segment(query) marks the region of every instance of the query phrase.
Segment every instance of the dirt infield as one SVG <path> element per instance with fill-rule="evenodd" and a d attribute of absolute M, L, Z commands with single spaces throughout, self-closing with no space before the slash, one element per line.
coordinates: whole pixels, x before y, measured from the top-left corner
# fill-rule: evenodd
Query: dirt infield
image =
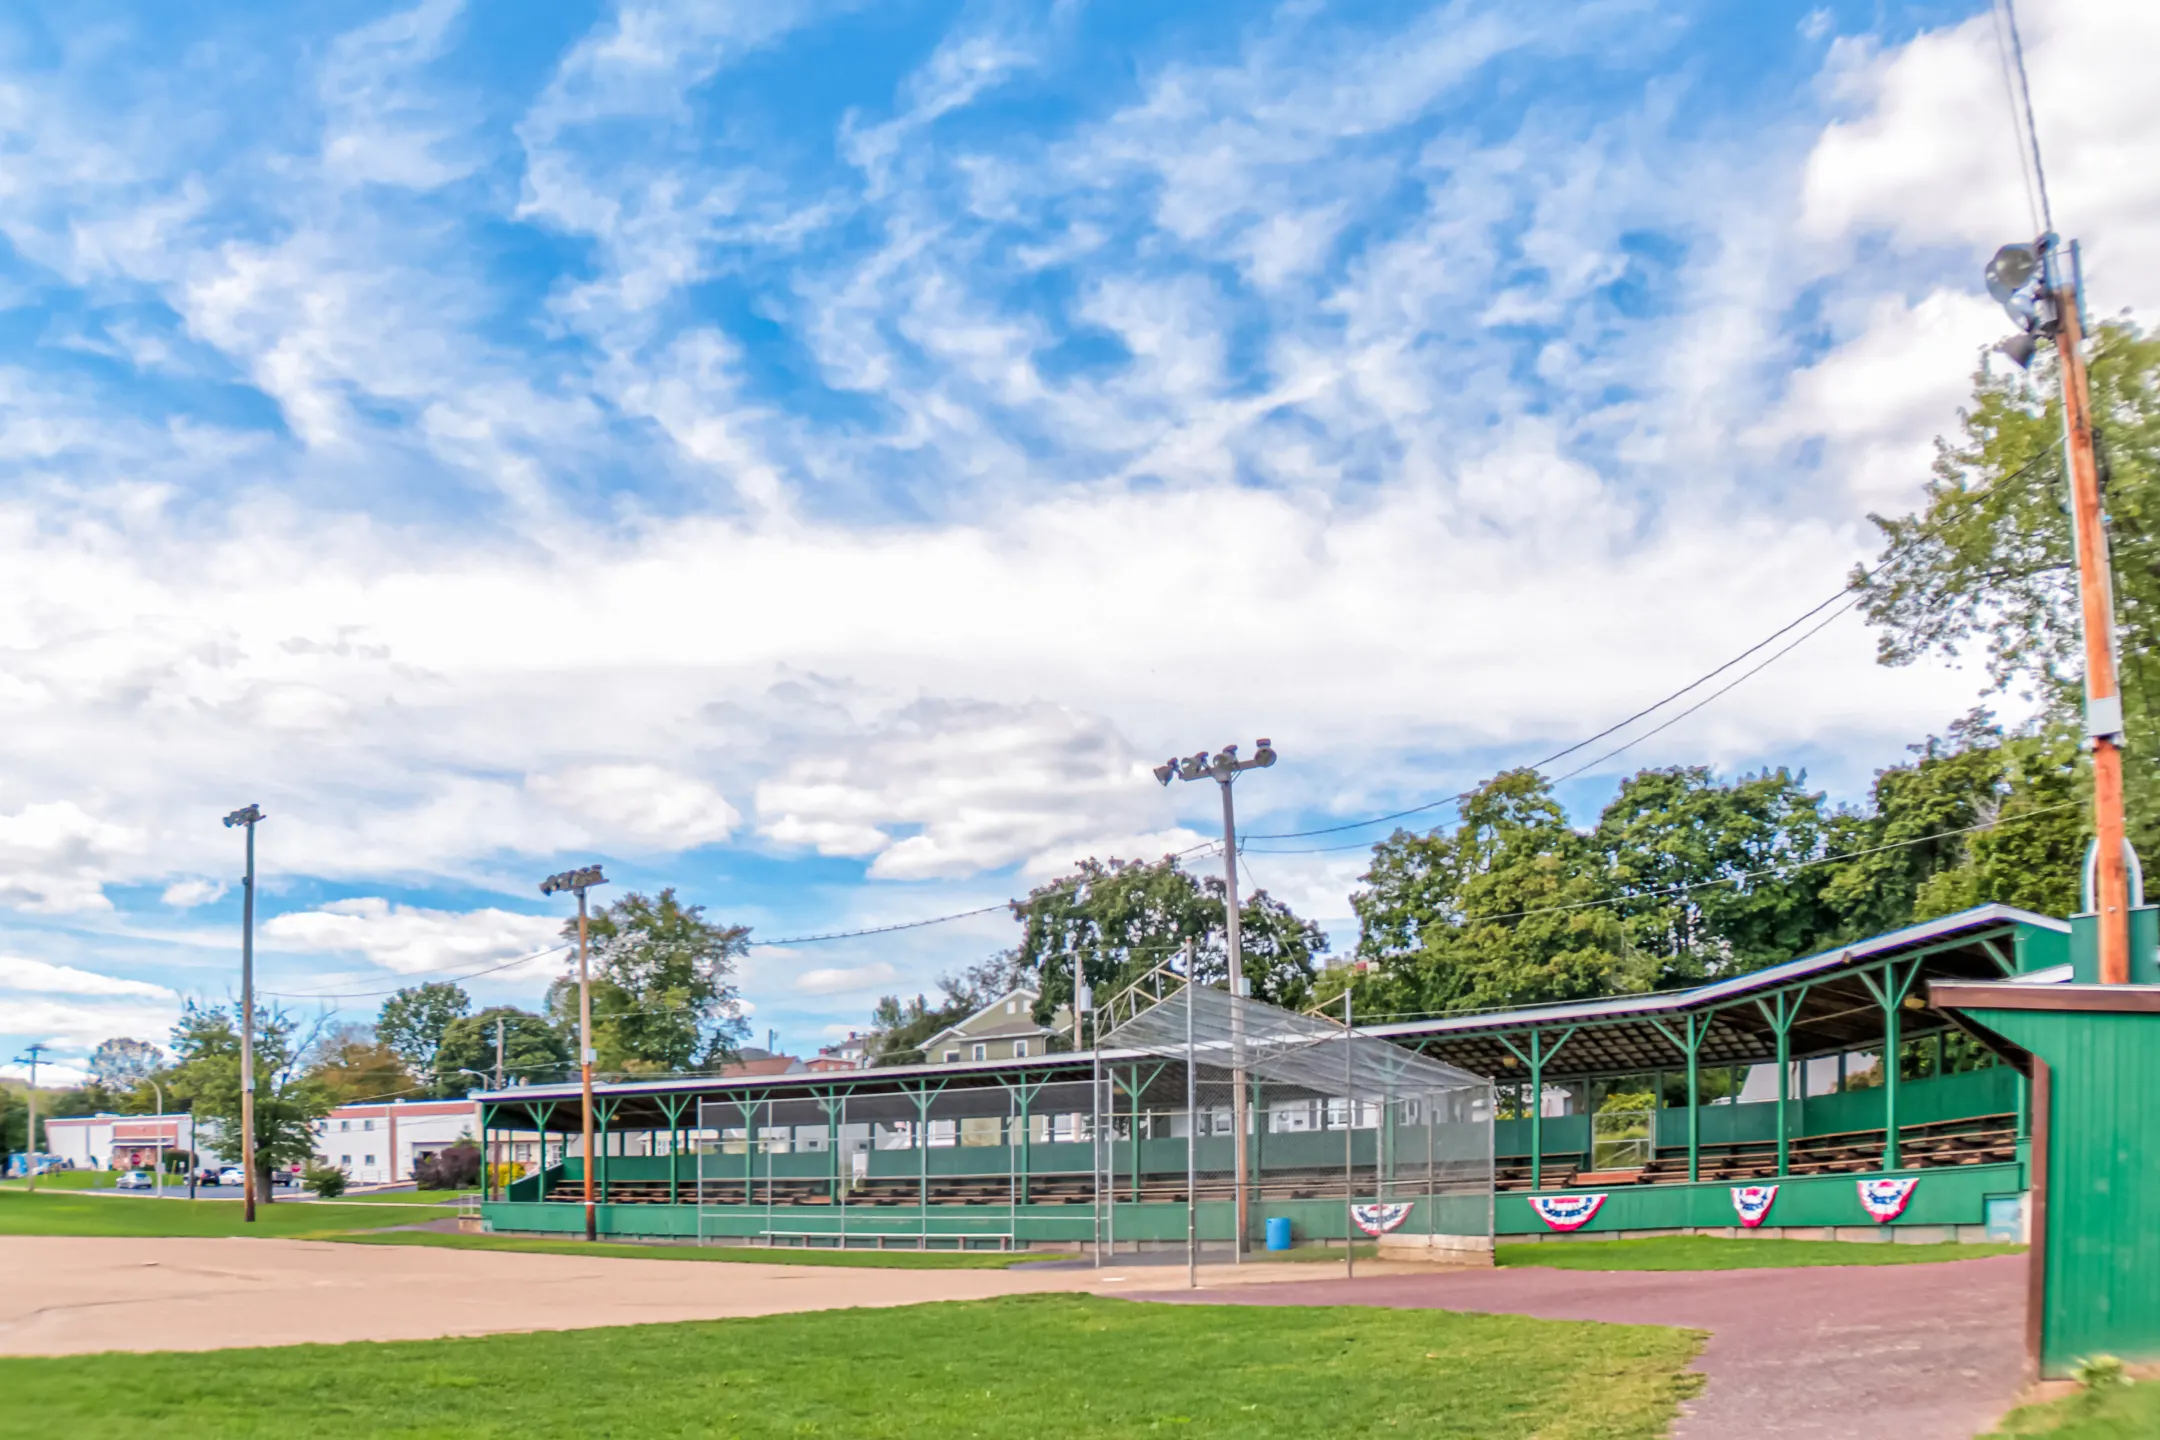
<path fill-rule="evenodd" d="M 1676 1440 L 1717 1440 L 1737 1436 L 1801 1440 L 1843 1440 L 1872 1433 L 1908 1440 L 1964 1440 L 1992 1426 L 2017 1397 L 2021 1372 L 2025 1258 L 2011 1255 L 1938 1264 L 1707 1272 L 1597 1272 L 1523 1268 L 1283 1285 L 1200 1297 L 1214 1303 L 1309 1305 L 1366 1304 L 1701 1328 L 1712 1336 L 1697 1364 L 1709 1381 L 1675 1430 Z M 1135 1292 L 1134 1299 L 1180 1301 L 1193 1298 L 1183 1292 Z"/>
<path fill-rule="evenodd" d="M 1163 1269 L 919 1270 L 604 1258 L 246 1238 L 0 1238 L 0 1354 L 47 1355 L 117 1350 L 208 1350 L 228 1347 L 426 1338 L 747 1316 L 839 1307 L 878 1307 L 1048 1291 L 1086 1291 L 1110 1295 L 1168 1280 Z M 1202 1270 L 1210 1289 L 1310 1279 L 1305 1266 L 1262 1265 Z"/>

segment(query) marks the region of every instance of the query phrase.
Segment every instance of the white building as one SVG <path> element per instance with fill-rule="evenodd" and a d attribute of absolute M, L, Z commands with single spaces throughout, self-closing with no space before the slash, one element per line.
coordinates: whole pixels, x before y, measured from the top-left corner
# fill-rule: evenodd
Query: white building
<path fill-rule="evenodd" d="M 359 1185 L 395 1183 L 412 1179 L 416 1161 L 444 1150 L 461 1138 L 478 1137 L 478 1106 L 470 1100 L 394 1101 L 339 1106 L 317 1124 L 316 1152 L 318 1163 L 344 1170 L 350 1182 Z"/>
<path fill-rule="evenodd" d="M 46 1151 L 82 1169 L 128 1169 L 153 1165 L 161 1152 L 193 1148 L 193 1118 L 187 1114 L 125 1116 L 103 1113 L 90 1116 L 41 1118 Z"/>

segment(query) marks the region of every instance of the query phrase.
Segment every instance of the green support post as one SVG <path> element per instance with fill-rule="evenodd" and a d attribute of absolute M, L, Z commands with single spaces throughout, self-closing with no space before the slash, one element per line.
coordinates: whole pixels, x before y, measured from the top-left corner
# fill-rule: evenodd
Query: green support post
<path fill-rule="evenodd" d="M 1652 1024 L 1685 1055 L 1687 1063 L 1688 1095 L 1688 1171 L 1690 1183 L 1699 1182 L 1700 1140 L 1700 1049 L 1709 1027 L 1710 1016 L 1683 1015 L 1683 1035 L 1676 1035 L 1663 1021 L 1652 1020 Z"/>
<path fill-rule="evenodd" d="M 1887 1172 L 1900 1166 L 1898 1104 L 1901 1075 L 1901 1025 L 1904 1000 L 1921 968 L 1921 961 L 1916 959 L 1908 965 L 1901 980 L 1895 960 L 1882 966 L 1880 983 L 1868 972 L 1860 971 L 1860 977 L 1884 1012 L 1884 1037 L 1880 1059 L 1884 1096 L 1884 1147 L 1881 1168 Z"/>
<path fill-rule="evenodd" d="M 658 1103 L 669 1121 L 670 1145 L 669 1186 L 668 1199 L 670 1206 L 679 1203 L 680 1118 L 686 1106 L 694 1102 L 691 1096 L 678 1098 L 661 1096 Z"/>
<path fill-rule="evenodd" d="M 1528 1107 L 1531 1129 L 1531 1187 L 1533 1191 L 1542 1186 L 1542 1093 L 1544 1068 L 1580 1028 L 1570 1027 L 1548 1046 L 1543 1031 L 1533 1027 L 1529 1034 L 1529 1054 L 1525 1054 L 1503 1035 L 1498 1037 L 1503 1045 L 1530 1069 Z"/>
<path fill-rule="evenodd" d="M 1793 991 L 1783 991 L 1755 1001 L 1757 1008 L 1772 1027 L 1776 1042 L 1778 1084 L 1776 1134 L 1777 1172 L 1780 1177 L 1788 1176 L 1789 1170 L 1790 1123 L 1789 1118 L 1791 1065 L 1790 1032 L 1810 987 L 1802 986 Z"/>
<path fill-rule="evenodd" d="M 595 1184 L 598 1204 L 608 1203 L 608 1168 L 606 1164 L 611 1122 L 620 1105 L 619 1099 L 612 1104 L 602 1100 L 595 1109 L 598 1126 L 595 1147 L 596 1155 L 587 1158 L 587 1163 L 595 1166 Z"/>

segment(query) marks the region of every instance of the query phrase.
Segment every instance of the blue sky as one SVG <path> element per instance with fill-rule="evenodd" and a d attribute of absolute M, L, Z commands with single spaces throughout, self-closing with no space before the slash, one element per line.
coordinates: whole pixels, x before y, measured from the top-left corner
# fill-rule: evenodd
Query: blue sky
<path fill-rule="evenodd" d="M 1872 548 L 1867 512 L 1908 507 L 1997 321 L 1975 281 L 1993 245 L 2031 231 L 1987 13 L 1972 4 L 821 4 L 426 4 L 13 6 L 0 25 L 0 484 L 0 1060 L 43 1040 L 65 1064 L 111 1033 L 160 1039 L 183 996 L 225 997 L 235 974 L 238 846 L 218 816 L 264 804 L 262 975 L 290 1003 L 362 1019 L 396 985 L 483 969 L 545 945 L 558 916 L 534 882 L 566 864 L 603 859 L 621 887 L 670 885 L 767 938 L 881 925 L 998 902 L 1090 855 L 1153 856 L 1198 845 L 1216 826 L 1206 787 L 1158 790 L 1145 771 L 1165 754 L 1271 735 L 1284 761 L 1241 787 L 1252 831 L 1293 831 L 1410 806 L 1582 736 L 1732 655 L 1827 596 Z M 1847 618 L 1723 700 L 1564 788 L 1585 815 L 1637 764 L 1800 765 L 1842 799 L 1975 700 L 1973 673 L 1876 668 L 1865 629 Z M 2151 7 L 2120 1 L 2023 9 L 2059 220 L 2086 241 L 2099 309 L 2152 303 L 2132 258 L 2160 239 L 2160 185 L 2140 160 L 2160 113 L 2135 64 Z M 742 975 L 754 1026 L 804 1051 L 1010 938 L 998 916 L 877 938 L 753 951 Z M 1255 847 L 1248 873 L 1345 938 L 1361 853 Z M 474 981 L 479 1000 L 535 1001 L 553 958 Z"/>

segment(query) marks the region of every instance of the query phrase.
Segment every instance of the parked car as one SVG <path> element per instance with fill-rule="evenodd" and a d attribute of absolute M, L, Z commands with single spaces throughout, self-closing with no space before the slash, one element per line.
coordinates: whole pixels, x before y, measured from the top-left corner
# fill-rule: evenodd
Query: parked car
<path fill-rule="evenodd" d="M 236 1166 L 228 1166 L 218 1173 L 217 1184 L 222 1186 L 241 1187 L 245 1185 L 245 1176 L 241 1168 Z"/>
<path fill-rule="evenodd" d="M 146 1169 L 135 1169 L 121 1174 L 115 1181 L 115 1190 L 151 1190 L 155 1188 L 155 1182 L 152 1172 Z"/>

